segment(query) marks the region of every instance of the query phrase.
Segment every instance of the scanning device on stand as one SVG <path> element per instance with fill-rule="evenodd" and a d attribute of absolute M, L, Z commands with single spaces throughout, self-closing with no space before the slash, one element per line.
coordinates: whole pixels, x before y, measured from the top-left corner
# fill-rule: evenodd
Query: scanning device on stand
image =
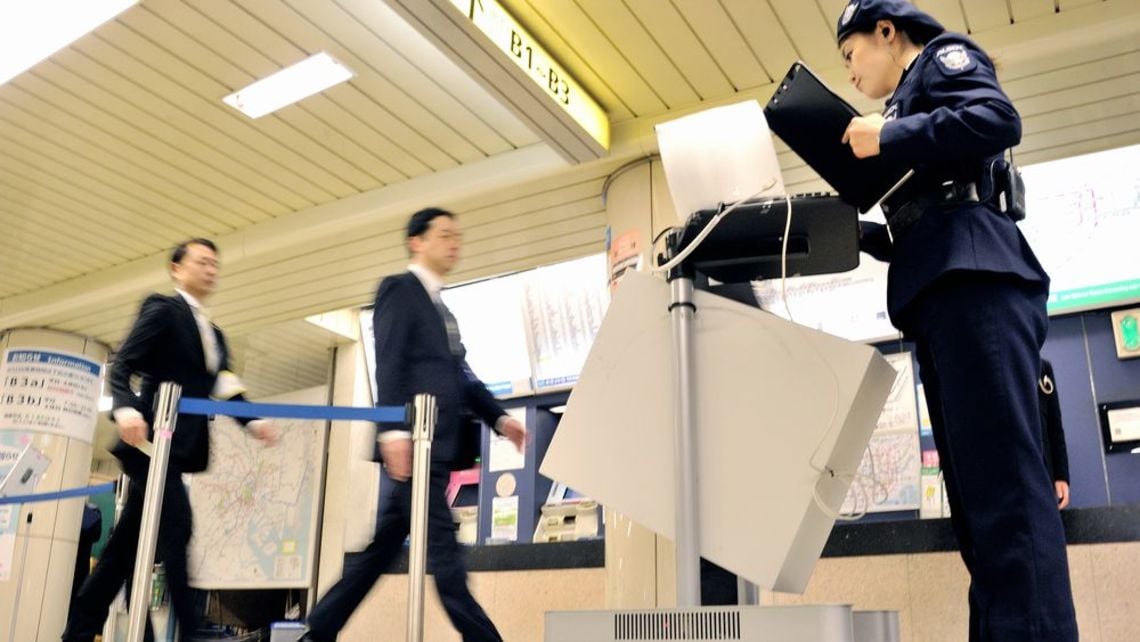
<path fill-rule="evenodd" d="M 830 472 L 856 469 L 896 373 L 872 348 L 839 339 L 695 289 L 696 278 L 711 278 L 725 284 L 746 284 L 757 279 L 847 271 L 859 265 L 857 207 L 827 195 L 788 196 L 761 105 L 751 101 L 709 110 L 656 126 L 659 145 L 674 208 L 685 220 L 669 237 L 655 268 L 667 281 L 631 273 L 617 290 L 542 467 L 543 474 L 581 489 L 675 542 L 676 609 L 547 613 L 546 642 L 581 640 L 720 639 L 831 642 L 897 642 L 898 613 L 858 614 L 849 606 L 756 607 L 754 590 L 737 591 L 753 600 L 736 607 L 701 607 L 700 564 L 701 555 L 764 588 L 803 592 L 850 483 Z M 748 466 L 757 467 L 753 490 L 742 490 L 738 474 Z M 741 516 L 735 508 L 746 493 L 757 503 L 757 510 Z M 611 446 L 598 453 L 599 436 L 615 434 Z M 878 633 L 865 634 L 864 621 L 879 627 Z"/>

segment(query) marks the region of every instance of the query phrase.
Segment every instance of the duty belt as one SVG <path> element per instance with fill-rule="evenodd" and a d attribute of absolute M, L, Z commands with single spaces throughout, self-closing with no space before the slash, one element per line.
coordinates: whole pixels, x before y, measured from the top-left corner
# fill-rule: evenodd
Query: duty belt
<path fill-rule="evenodd" d="M 896 239 L 904 235 L 911 226 L 920 219 L 929 208 L 933 206 L 980 202 L 977 186 L 975 182 L 963 183 L 949 181 L 937 187 L 920 193 L 898 204 L 884 202 L 881 206 L 892 234 Z"/>

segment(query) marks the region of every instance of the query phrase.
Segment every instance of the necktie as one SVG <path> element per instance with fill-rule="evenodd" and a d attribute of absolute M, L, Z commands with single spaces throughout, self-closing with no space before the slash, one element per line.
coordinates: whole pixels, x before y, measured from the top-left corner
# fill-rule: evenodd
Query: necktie
<path fill-rule="evenodd" d="M 433 297 L 433 301 L 444 323 L 447 335 L 450 352 L 456 357 L 460 359 L 465 358 L 465 350 L 462 344 L 457 321 L 445 304 L 440 299 Z"/>
<path fill-rule="evenodd" d="M 218 343 L 216 334 L 212 325 L 208 312 L 202 307 L 194 307 L 193 309 L 195 318 L 199 331 L 205 358 L 205 363 L 207 370 L 211 373 L 216 373 L 220 365 L 220 356 Z"/>

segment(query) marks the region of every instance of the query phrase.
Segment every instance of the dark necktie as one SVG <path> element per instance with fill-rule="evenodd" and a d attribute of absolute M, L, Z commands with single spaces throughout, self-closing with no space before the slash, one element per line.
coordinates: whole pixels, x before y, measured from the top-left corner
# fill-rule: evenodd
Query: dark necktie
<path fill-rule="evenodd" d="M 450 352 L 458 359 L 463 359 L 465 356 L 465 350 L 462 344 L 457 320 L 442 301 L 433 297 L 433 301 L 440 315 L 446 330 Z"/>

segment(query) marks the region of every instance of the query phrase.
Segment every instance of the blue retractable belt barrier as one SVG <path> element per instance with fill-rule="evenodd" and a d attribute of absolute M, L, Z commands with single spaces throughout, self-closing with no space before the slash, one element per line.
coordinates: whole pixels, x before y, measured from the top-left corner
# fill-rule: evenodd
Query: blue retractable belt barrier
<path fill-rule="evenodd" d="M 404 407 L 387 407 L 365 408 L 330 406 L 273 404 L 241 402 L 219 402 L 205 399 L 183 398 L 179 405 L 179 412 L 196 415 L 224 415 L 236 417 L 263 417 L 326 420 L 350 420 L 394 423 L 405 421 L 406 411 Z M 49 493 L 0 497 L 0 505 L 40 502 L 91 495 L 114 490 L 114 483 L 108 483 L 103 485 L 70 489 Z"/>
<path fill-rule="evenodd" d="M 365 408 L 333 406 L 274 404 L 226 401 L 222 402 L 193 398 L 183 398 L 179 405 L 179 413 L 198 415 L 223 415 L 235 417 L 263 417 L 329 420 L 351 420 L 394 423 L 405 421 L 406 412 L 404 407 L 385 407 Z"/>
<path fill-rule="evenodd" d="M 113 491 L 115 486 L 114 482 L 95 486 L 75 488 L 46 493 L 0 497 L 0 505 L 31 503 L 78 497 L 93 495 Z"/>

